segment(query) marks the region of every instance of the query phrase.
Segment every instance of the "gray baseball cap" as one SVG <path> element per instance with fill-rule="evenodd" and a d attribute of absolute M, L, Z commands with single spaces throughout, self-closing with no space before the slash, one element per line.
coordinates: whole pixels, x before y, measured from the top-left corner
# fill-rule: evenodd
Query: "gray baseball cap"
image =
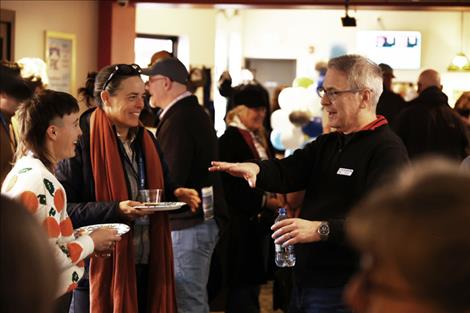
<path fill-rule="evenodd" d="M 168 58 L 164 58 L 159 60 L 154 64 L 150 67 L 146 68 L 142 70 L 142 74 L 148 76 L 152 76 L 161 75 L 167 77 L 172 80 L 185 85 L 188 83 L 189 75 L 188 71 L 184 65 L 179 59 L 172 57 Z"/>

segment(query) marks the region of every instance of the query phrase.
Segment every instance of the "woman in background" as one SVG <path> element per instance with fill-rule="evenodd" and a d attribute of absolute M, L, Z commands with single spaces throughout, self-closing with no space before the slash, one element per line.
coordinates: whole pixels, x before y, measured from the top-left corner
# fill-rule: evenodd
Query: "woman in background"
<path fill-rule="evenodd" d="M 231 223 L 228 239 L 229 252 L 227 258 L 229 274 L 228 283 L 229 287 L 226 306 L 226 313 L 234 312 L 255 313 L 260 311 L 259 302 L 260 284 L 265 283 L 274 262 L 274 256 L 270 252 L 273 246 L 270 236 L 270 227 L 274 221 L 274 210 L 284 205 L 283 196 L 263 192 L 257 189 L 253 189 L 242 179 L 223 173 L 222 178 L 226 198 L 230 213 Z M 267 104 L 258 88 L 251 85 L 246 85 L 235 93 L 233 99 L 236 106 L 228 113 L 226 119 L 228 126 L 224 134 L 219 138 L 220 160 L 230 162 L 242 162 L 253 159 L 260 160 L 267 159 L 272 156 L 272 152 L 269 148 L 263 125 L 267 109 Z"/>

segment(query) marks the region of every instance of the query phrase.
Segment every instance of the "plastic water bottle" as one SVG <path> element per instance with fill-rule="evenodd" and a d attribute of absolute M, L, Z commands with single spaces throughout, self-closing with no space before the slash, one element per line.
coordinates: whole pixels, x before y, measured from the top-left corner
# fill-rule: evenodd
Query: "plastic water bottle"
<path fill-rule="evenodd" d="M 296 260 L 294 252 L 294 247 L 293 245 L 289 245 L 284 247 L 280 244 L 275 244 L 275 262 L 278 267 L 292 267 L 296 264 Z M 279 212 L 278 216 L 275 221 L 275 223 L 276 223 L 284 219 L 288 218 L 287 213 L 285 208 L 279 208 L 278 212 Z"/>

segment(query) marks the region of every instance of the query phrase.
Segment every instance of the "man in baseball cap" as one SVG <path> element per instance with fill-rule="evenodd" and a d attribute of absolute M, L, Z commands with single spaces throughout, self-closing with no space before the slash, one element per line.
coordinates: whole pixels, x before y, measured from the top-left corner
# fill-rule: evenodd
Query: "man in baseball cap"
<path fill-rule="evenodd" d="M 393 71 L 393 68 L 389 66 L 390 65 L 384 63 L 380 63 L 379 66 L 381 68 L 383 75 L 383 77 L 386 77 L 395 78 Z"/>
<path fill-rule="evenodd" d="M 152 77 L 155 76 L 163 76 L 168 78 L 173 81 L 177 82 L 184 85 L 188 83 L 189 74 L 186 68 L 182 62 L 178 59 L 174 57 L 168 57 L 160 59 L 151 66 L 147 68 L 143 69 L 142 74 Z"/>
<path fill-rule="evenodd" d="M 211 258 L 217 239 L 219 228 L 227 217 L 227 208 L 223 194 L 220 174 L 214 175 L 207 170 L 211 161 L 218 158 L 218 147 L 216 134 L 209 116 L 198 102 L 197 97 L 191 94 L 187 88 L 189 77 L 186 67 L 175 57 L 161 59 L 148 68 L 143 70 L 143 74 L 149 76 L 148 89 L 151 95 L 151 105 L 161 107 L 162 111 L 156 133 L 157 138 L 166 160 L 175 185 L 190 186 L 204 193 L 203 204 L 194 212 L 189 210 L 174 212 L 169 215 L 172 237 L 175 272 L 175 283 L 178 312 L 183 313 L 209 313 L 209 307 L 207 301 L 207 284 Z"/>

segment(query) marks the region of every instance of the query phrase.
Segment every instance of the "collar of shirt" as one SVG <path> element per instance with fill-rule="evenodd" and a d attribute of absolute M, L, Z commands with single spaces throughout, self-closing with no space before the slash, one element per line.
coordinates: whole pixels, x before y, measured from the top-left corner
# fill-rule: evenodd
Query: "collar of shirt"
<path fill-rule="evenodd" d="M 229 127 L 230 126 L 236 127 L 243 130 L 248 131 L 252 138 L 256 149 L 259 155 L 261 160 L 265 160 L 269 158 L 265 147 L 263 147 L 262 143 L 259 138 L 242 123 L 238 116 L 234 116 L 232 121 L 229 123 Z"/>
<path fill-rule="evenodd" d="M 188 97 L 192 95 L 189 91 L 185 91 L 177 97 L 171 102 L 169 104 L 161 113 L 159 117 L 160 119 L 160 121 L 163 117 L 172 106 L 177 102 L 184 98 Z"/>
<path fill-rule="evenodd" d="M 381 115 L 377 115 L 377 118 L 372 122 L 366 125 L 358 131 L 370 130 L 374 130 L 380 126 L 388 124 L 388 122 L 385 117 Z"/>

